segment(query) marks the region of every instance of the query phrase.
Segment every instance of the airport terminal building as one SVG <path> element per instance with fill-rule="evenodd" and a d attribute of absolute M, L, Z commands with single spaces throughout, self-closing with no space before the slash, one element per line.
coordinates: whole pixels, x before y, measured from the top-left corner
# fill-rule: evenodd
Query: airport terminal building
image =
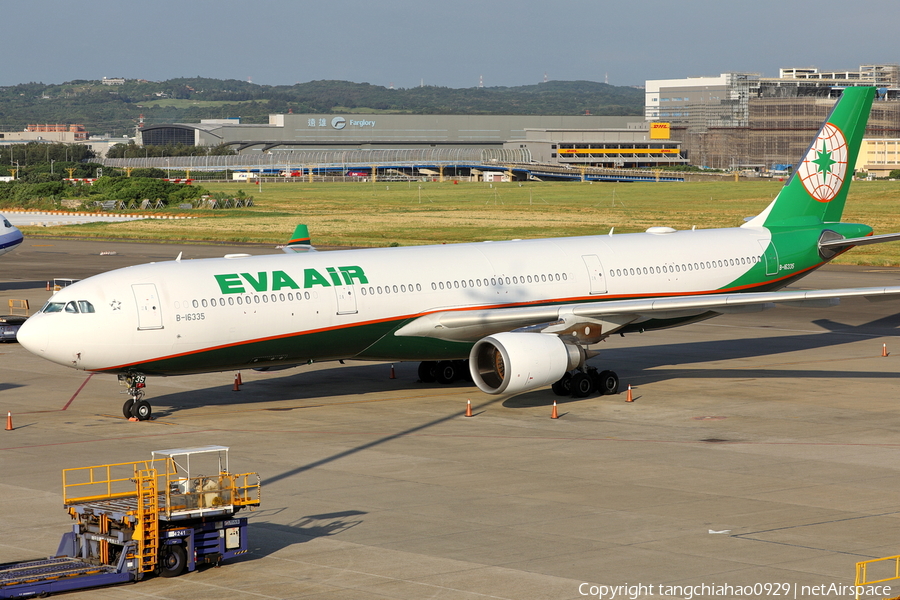
<path fill-rule="evenodd" d="M 687 162 L 677 141 L 651 139 L 650 125 L 641 118 L 582 115 L 556 116 L 498 115 L 309 114 L 271 114 L 267 125 L 242 124 L 238 119 L 205 120 L 198 124 L 163 124 L 147 126 L 141 130 L 141 142 L 146 145 L 159 145 L 175 143 L 210 146 L 224 145 L 232 147 L 240 154 L 257 154 L 271 152 L 295 152 L 299 162 L 319 162 L 302 158 L 315 153 L 345 151 L 367 151 L 373 158 L 385 156 L 387 152 L 426 150 L 451 160 L 485 157 L 506 162 L 532 162 L 617 167 L 644 167 Z"/>

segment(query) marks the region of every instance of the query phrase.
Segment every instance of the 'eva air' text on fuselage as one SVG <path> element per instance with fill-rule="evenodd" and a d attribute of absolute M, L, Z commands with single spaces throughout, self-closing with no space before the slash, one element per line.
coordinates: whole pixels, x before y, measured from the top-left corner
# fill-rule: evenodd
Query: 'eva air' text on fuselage
<path fill-rule="evenodd" d="M 264 271 L 253 273 L 237 273 L 214 275 L 222 294 L 234 294 L 252 292 L 276 291 L 286 289 L 303 289 L 318 286 L 328 287 L 346 285 L 353 285 L 354 283 L 367 284 L 368 280 L 362 268 L 358 266 L 341 266 L 339 267 L 327 267 L 324 274 L 314 268 L 307 268 L 303 270 L 302 285 L 284 271 Z"/>

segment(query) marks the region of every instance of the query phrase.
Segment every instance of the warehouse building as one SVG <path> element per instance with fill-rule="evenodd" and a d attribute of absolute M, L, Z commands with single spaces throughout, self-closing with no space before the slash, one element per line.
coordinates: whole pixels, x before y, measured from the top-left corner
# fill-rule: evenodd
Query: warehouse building
<path fill-rule="evenodd" d="M 754 73 L 726 73 L 719 76 L 646 81 L 645 115 L 648 121 L 670 122 L 673 137 L 682 141 L 684 151 L 691 157 L 692 164 L 723 169 L 749 169 L 766 172 L 774 164 L 792 164 L 806 149 L 811 139 L 829 113 L 844 87 L 862 85 L 878 87 L 878 97 L 873 107 L 866 136 L 876 138 L 900 138 L 900 65 L 863 65 L 856 71 L 821 71 L 815 68 L 782 68 L 777 78 L 764 78 Z"/>

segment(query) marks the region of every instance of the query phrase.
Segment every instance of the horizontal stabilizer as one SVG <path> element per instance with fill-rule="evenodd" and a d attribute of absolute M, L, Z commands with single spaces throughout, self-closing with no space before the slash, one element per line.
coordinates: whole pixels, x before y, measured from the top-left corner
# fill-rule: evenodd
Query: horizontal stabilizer
<path fill-rule="evenodd" d="M 896 241 L 900 241 L 900 233 L 892 233 L 888 234 L 877 235 L 855 238 L 844 238 L 826 241 L 820 241 L 819 248 L 840 248 L 852 246 L 858 246 L 882 243 Z"/>

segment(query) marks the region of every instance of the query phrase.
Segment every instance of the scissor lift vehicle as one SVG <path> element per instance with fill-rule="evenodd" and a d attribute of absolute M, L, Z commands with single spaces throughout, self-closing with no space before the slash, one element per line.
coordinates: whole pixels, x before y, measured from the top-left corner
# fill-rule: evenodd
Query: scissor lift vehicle
<path fill-rule="evenodd" d="M 63 490 L 64 506 L 75 521 L 72 530 L 63 535 L 56 554 L 48 559 L 0 564 L 0 598 L 27 597 L 139 580 L 150 574 L 172 577 L 194 570 L 201 564 L 215 564 L 247 552 L 247 518 L 235 516 L 241 509 L 260 506 L 260 479 L 257 473 L 231 474 L 228 465 L 228 448 L 222 445 L 154 451 L 150 460 L 68 469 L 63 470 Z"/>

